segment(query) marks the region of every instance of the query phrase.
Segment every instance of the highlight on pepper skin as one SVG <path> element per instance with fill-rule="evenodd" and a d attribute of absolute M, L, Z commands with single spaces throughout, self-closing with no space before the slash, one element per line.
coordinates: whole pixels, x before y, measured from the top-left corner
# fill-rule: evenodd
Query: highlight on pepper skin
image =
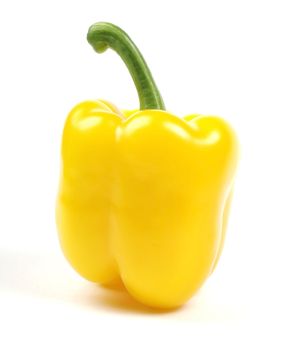
<path fill-rule="evenodd" d="M 129 293 L 141 303 L 154 308 L 174 308 L 182 305 L 192 297 L 214 270 L 222 250 L 238 158 L 237 138 L 231 127 L 223 119 L 213 116 L 192 115 L 181 118 L 165 111 L 164 102 L 148 68 L 139 51 L 124 31 L 110 23 L 97 23 L 88 30 L 88 41 L 98 53 L 109 47 L 116 51 L 125 62 L 135 83 L 140 101 L 140 110 L 121 111 L 111 103 L 104 100 L 87 101 L 79 104 L 70 112 L 65 124 L 62 141 L 62 166 L 56 213 L 57 224 L 60 242 L 65 256 L 76 271 L 88 280 L 102 284 L 109 284 L 121 279 Z"/>

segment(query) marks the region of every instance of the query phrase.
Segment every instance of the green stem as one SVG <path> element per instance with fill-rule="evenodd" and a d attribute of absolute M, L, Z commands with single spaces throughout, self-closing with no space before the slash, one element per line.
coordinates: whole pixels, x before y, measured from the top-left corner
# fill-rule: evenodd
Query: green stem
<path fill-rule="evenodd" d="M 122 59 L 126 65 L 133 79 L 138 93 L 140 104 L 140 110 L 149 109 L 158 109 L 165 110 L 164 103 L 150 71 L 142 55 L 136 46 L 125 32 L 118 27 L 110 23 L 100 22 L 91 26 L 88 32 L 87 39 L 96 52 L 100 53 L 104 52 L 107 48 L 113 49 Z"/>

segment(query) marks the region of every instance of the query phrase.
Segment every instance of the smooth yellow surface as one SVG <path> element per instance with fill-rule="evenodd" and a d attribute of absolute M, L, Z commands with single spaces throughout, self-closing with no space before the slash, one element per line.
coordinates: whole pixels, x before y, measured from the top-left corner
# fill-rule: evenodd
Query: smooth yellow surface
<path fill-rule="evenodd" d="M 219 117 L 191 115 L 182 119 L 164 111 L 148 110 L 121 113 L 115 106 L 105 101 L 86 101 L 75 107 L 68 116 L 64 130 L 62 144 L 62 166 L 57 208 L 57 222 L 60 240 L 65 256 L 76 270 L 87 279 L 100 283 L 109 283 L 121 277 L 129 293 L 142 303 L 153 307 L 168 308 L 176 307 L 187 301 L 200 287 L 213 270 L 222 249 L 235 170 L 237 163 L 237 144 L 235 135 L 229 125 Z"/>

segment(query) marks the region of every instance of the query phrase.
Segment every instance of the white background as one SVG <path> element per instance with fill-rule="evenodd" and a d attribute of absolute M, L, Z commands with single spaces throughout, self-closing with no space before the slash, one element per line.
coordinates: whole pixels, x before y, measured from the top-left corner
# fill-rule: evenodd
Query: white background
<path fill-rule="evenodd" d="M 151 1 L 97 0 L 85 1 L 30 1 L 2 0 L 0 7 L 0 119 L 0 209 L 0 349 L 99 349 L 108 348 L 137 349 L 248 349 L 258 345 L 262 348 L 280 349 L 280 306 L 281 185 L 280 157 L 281 143 L 281 37 L 280 1 L 226 1 Z M 138 107 L 137 94 L 125 66 L 113 51 L 98 56 L 86 42 L 87 28 L 96 21 L 110 21 L 119 25 L 129 33 L 145 56 L 165 100 L 167 109 L 178 115 L 194 113 L 217 114 L 227 119 L 237 131 L 241 146 L 241 159 L 237 177 L 235 194 L 225 249 L 217 270 L 200 291 L 184 308 L 172 313 L 150 313 L 132 300 L 123 292 L 101 289 L 81 279 L 68 265 L 61 253 L 57 237 L 54 216 L 55 199 L 58 183 L 60 156 L 60 139 L 65 117 L 74 104 L 85 99 L 105 98 L 126 109 Z"/>

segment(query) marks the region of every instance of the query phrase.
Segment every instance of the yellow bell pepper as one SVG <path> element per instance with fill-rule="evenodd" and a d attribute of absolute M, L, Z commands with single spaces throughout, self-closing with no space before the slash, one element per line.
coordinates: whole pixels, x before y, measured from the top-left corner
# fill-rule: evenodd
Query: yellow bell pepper
<path fill-rule="evenodd" d="M 97 23 L 89 29 L 88 40 L 97 52 L 104 52 L 108 46 L 113 48 L 124 60 L 134 80 L 140 99 L 140 110 L 121 112 L 113 105 L 103 100 L 87 101 L 77 105 L 70 113 L 65 124 L 62 142 L 62 167 L 57 206 L 57 223 L 61 245 L 66 257 L 74 268 L 88 280 L 108 285 L 121 278 L 128 292 L 141 303 L 154 307 L 173 308 L 181 305 L 194 295 L 214 269 L 222 249 L 238 154 L 236 137 L 230 126 L 222 119 L 212 116 L 193 115 L 181 118 L 165 111 L 163 101 L 143 57 L 127 35 L 120 28 L 108 23 Z"/>

